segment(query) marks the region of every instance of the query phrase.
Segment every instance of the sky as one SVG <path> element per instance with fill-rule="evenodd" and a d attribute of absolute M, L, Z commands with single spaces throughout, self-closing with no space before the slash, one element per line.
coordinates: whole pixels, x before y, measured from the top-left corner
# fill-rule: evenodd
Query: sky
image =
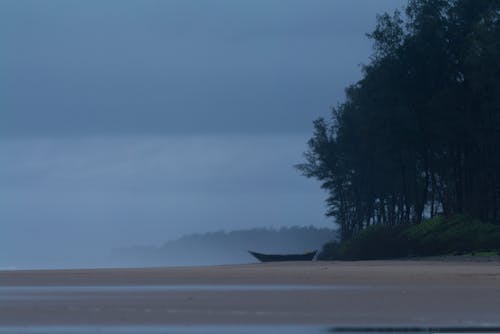
<path fill-rule="evenodd" d="M 373 29 L 377 14 L 403 7 L 405 0 L 236 0 L 134 0 L 0 0 L 0 246 L 0 267 L 55 266 L 65 263 L 91 263 L 113 248 L 134 245 L 160 244 L 188 233 L 219 230 L 306 225 L 334 227 L 332 221 L 324 217 L 326 196 L 318 182 L 304 178 L 292 166 L 302 161 L 314 119 L 328 116 L 330 108 L 343 101 L 345 87 L 361 78 L 361 65 L 369 61 L 371 43 L 365 34 Z"/>

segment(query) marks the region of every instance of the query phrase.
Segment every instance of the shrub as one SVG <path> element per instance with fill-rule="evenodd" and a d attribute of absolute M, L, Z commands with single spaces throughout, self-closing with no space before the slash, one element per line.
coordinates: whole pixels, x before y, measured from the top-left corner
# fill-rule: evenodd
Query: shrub
<path fill-rule="evenodd" d="M 434 218 L 413 226 L 402 233 L 409 240 L 412 245 L 414 253 L 420 256 L 450 254 L 462 254 L 474 252 L 489 251 L 496 251 L 500 249 L 500 226 L 475 220 L 470 219 L 465 216 L 454 216 L 446 218 L 440 217 Z"/>
<path fill-rule="evenodd" d="M 404 228 L 403 226 L 390 226 L 374 225 L 364 230 L 348 240 L 340 243 L 336 242 L 329 243 L 324 246 L 318 257 L 321 260 L 360 260 L 385 259 L 406 256 L 406 252 L 405 241 L 402 237 L 401 232 Z"/>
<path fill-rule="evenodd" d="M 481 252 L 491 252 L 496 253 L 500 252 L 500 226 L 471 219 L 465 216 L 453 216 L 449 217 L 436 217 L 414 225 L 389 226 L 377 225 L 369 227 L 348 240 L 341 242 L 332 242 L 325 245 L 318 256 L 319 260 L 361 260 L 384 259 L 417 256 L 425 256 L 474 253 Z"/>

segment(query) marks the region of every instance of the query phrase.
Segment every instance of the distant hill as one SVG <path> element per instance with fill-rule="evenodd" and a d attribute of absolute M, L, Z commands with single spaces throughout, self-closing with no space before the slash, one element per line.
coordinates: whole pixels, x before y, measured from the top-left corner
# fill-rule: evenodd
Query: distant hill
<path fill-rule="evenodd" d="M 238 263 L 250 263 L 256 260 L 246 252 L 250 250 L 274 253 L 300 253 L 321 248 L 326 243 L 337 239 L 337 234 L 335 230 L 325 228 L 305 227 L 288 227 L 279 229 L 269 229 L 261 228 L 226 232 L 222 231 L 187 235 L 175 240 L 169 241 L 161 246 L 138 246 L 116 249 L 113 256 L 119 265 L 141 266 L 158 265 L 204 265 Z"/>

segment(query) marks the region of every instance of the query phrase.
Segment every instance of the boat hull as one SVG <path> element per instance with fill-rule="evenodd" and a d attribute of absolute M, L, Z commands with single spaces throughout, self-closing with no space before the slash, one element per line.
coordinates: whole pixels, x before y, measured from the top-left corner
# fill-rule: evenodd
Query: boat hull
<path fill-rule="evenodd" d="M 316 255 L 317 251 L 310 252 L 301 254 L 264 254 L 250 251 L 248 252 L 261 262 L 273 262 L 296 261 L 312 261 Z"/>

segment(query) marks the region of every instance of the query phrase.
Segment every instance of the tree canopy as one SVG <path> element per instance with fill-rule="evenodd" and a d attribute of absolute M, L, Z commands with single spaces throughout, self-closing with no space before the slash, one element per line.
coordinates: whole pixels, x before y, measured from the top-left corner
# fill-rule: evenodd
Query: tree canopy
<path fill-rule="evenodd" d="M 423 218 L 443 214 L 465 214 L 481 220 L 500 223 L 500 0 L 410 0 L 403 12 L 379 15 L 374 31 L 368 35 L 373 41 L 373 54 L 369 64 L 363 66 L 363 79 L 347 88 L 345 102 L 332 109 L 331 119 L 319 119 L 314 122 L 314 132 L 305 155 L 305 162 L 297 166 L 305 176 L 318 179 L 329 194 L 327 215 L 332 216 L 339 225 L 342 238 L 346 239 L 373 224 L 397 225 L 421 222 Z"/>

